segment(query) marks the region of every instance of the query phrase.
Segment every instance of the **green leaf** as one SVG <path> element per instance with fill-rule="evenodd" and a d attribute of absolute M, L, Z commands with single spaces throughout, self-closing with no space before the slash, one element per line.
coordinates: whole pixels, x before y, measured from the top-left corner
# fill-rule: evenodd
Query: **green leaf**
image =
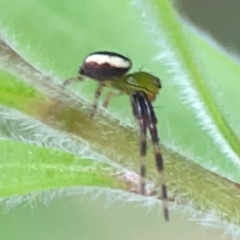
<path fill-rule="evenodd" d="M 113 50 L 132 57 L 135 72 L 141 67 L 160 76 L 163 83 L 163 89 L 155 104 L 155 109 L 159 122 L 158 126 L 166 165 L 166 177 L 173 201 L 187 205 L 190 201 L 194 208 L 208 212 L 215 212 L 218 217 L 232 223 L 239 224 L 237 193 L 238 195 L 238 185 L 232 182 L 240 183 L 239 166 L 239 105 L 238 96 L 240 67 L 238 62 L 227 55 L 201 32 L 195 30 L 179 17 L 169 1 L 165 0 L 158 1 L 154 0 L 146 2 L 136 0 L 132 6 L 126 1 L 114 0 L 110 2 L 106 0 L 97 3 L 93 0 L 62 2 L 49 1 L 45 2 L 26 0 L 21 2 L 21 10 L 10 7 L 20 3 L 15 0 L 4 1 L 0 13 L 0 19 L 9 37 L 3 37 L 0 47 L 1 65 L 18 78 L 1 72 L 0 101 L 4 105 L 21 111 L 55 129 L 58 133 L 67 132 L 71 138 L 77 137 L 80 142 L 90 146 L 95 151 L 130 169 L 138 170 L 138 132 L 132 129 L 134 124 L 129 118 L 131 111 L 128 96 L 114 99 L 108 112 L 101 110 L 93 121 L 89 119 L 93 94 L 96 84 L 92 81 L 87 81 L 64 90 L 59 84 L 68 77 L 76 76 L 79 65 L 87 53 L 97 50 Z M 148 180 L 155 181 L 157 176 L 152 151 L 149 149 L 148 170 Z M 21 84 L 21 80 L 28 84 Z"/>
<path fill-rule="evenodd" d="M 0 197 L 7 197 L 25 194 L 32 192 L 47 190 L 56 188 L 60 188 L 74 186 L 94 186 L 119 188 L 121 185 L 110 176 L 110 167 L 103 163 L 97 163 L 92 159 L 84 158 L 80 158 L 70 154 L 32 145 L 14 141 L 6 140 L 0 142 L 0 149 L 1 155 L 0 162 L 1 166 L 0 183 Z"/>

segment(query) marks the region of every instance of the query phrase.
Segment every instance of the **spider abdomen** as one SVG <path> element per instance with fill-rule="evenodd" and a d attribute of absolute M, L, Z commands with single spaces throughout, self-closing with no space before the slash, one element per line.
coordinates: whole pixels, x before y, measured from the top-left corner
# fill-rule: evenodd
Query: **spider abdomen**
<path fill-rule="evenodd" d="M 130 60 L 126 57 L 117 53 L 105 51 L 98 51 L 100 52 L 95 52 L 90 54 L 85 58 L 81 67 L 80 66 L 79 74 L 96 80 L 99 81 L 118 79 L 120 77 L 121 77 L 131 68 L 132 64 Z"/>

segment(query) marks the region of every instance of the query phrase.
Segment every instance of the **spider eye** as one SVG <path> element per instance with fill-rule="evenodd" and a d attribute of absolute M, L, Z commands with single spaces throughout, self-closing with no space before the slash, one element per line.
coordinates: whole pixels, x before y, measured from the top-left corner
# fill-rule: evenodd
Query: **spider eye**
<path fill-rule="evenodd" d="M 122 76 L 131 68 L 132 64 L 130 60 L 126 57 L 117 53 L 104 51 L 99 51 L 101 52 L 95 52 L 90 54 L 85 58 L 81 67 L 80 66 L 79 74 L 94 79 L 98 81 L 109 80 L 117 79 Z"/>
<path fill-rule="evenodd" d="M 154 76 L 153 79 L 153 81 L 154 85 L 155 85 L 159 88 L 163 87 L 162 86 L 160 79 Z"/>

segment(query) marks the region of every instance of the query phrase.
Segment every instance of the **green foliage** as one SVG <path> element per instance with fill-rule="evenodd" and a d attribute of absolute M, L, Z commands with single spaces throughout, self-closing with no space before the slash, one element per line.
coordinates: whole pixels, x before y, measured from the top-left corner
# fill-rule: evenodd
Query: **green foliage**
<path fill-rule="evenodd" d="M 113 100 L 108 114 L 101 110 L 93 121 L 88 119 L 94 90 L 96 86 L 95 82 L 87 81 L 64 90 L 59 85 L 65 78 L 76 75 L 80 63 L 85 55 L 96 50 L 112 50 L 130 56 L 134 64 L 135 71 L 142 67 L 160 77 L 164 86 L 155 104 L 155 110 L 159 120 L 159 129 L 163 151 L 166 161 L 166 172 L 169 188 L 173 192 L 174 202 L 181 198 L 181 204 L 186 204 L 190 201 L 195 208 L 208 212 L 215 211 L 220 218 L 239 224 L 236 199 L 237 191 L 235 184 L 225 179 L 226 177 L 235 182 L 240 183 L 239 110 L 240 104 L 238 97 L 240 66 L 235 60 L 221 51 L 207 37 L 192 29 L 178 16 L 168 0 L 155 0 L 149 1 L 150 6 L 139 0 L 132 6 L 128 1 L 104 0 L 98 3 L 94 0 L 82 1 L 41 1 L 23 1 L 10 0 L 1 2 L 0 17 L 3 28 L 9 34 L 1 44 L 0 50 L 2 67 L 8 69 L 8 75 L 4 70 L 0 75 L 0 103 L 11 109 L 16 109 L 53 128 L 61 135 L 63 130 L 71 138 L 88 145 L 95 151 L 130 169 L 138 170 L 138 150 L 136 132 L 132 130 L 133 122 L 129 122 L 130 106 L 128 97 L 120 97 Z M 18 195 L 46 189 L 70 186 L 104 186 L 125 189 L 120 179 L 111 178 L 90 160 L 68 153 L 61 149 L 55 150 L 4 139 L 2 133 L 2 169 L 7 169 L 1 184 L 7 182 L 11 187 L 8 193 L 3 186 L 0 195 L 6 196 Z M 152 154 L 149 154 L 148 175 L 155 179 L 156 174 Z M 84 171 L 89 163 L 93 172 Z M 116 168 L 111 167 L 109 172 L 116 173 Z M 17 8 L 10 7 L 17 4 L 22 4 Z M 18 53 L 9 47 L 13 45 Z M 16 136 L 19 141 L 22 136 Z M 34 157 L 29 157 L 30 151 Z"/>
<path fill-rule="evenodd" d="M 114 181 L 113 177 L 108 176 L 107 169 L 107 164 L 97 163 L 91 159 L 77 157 L 71 154 L 36 146 L 15 141 L 6 140 L 1 142 L 0 149 L 2 155 L 1 158 L 1 182 L 0 180 L 1 197 L 10 197 L 10 196 L 27 194 L 33 192 L 65 187 L 76 186 L 83 186 L 116 187 L 120 187 L 120 185 Z"/>

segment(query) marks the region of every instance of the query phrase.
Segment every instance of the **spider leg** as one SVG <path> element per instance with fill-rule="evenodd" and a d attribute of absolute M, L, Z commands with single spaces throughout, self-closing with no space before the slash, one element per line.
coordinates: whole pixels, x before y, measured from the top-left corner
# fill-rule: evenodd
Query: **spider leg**
<path fill-rule="evenodd" d="M 156 164 L 159 174 L 159 183 L 161 187 L 161 197 L 163 201 L 163 206 L 164 216 L 167 221 L 169 219 L 168 208 L 168 203 L 167 190 L 164 173 L 164 164 L 159 143 L 159 140 L 157 128 L 157 119 L 156 117 L 151 103 L 143 92 L 136 92 L 136 101 L 141 109 L 144 109 L 140 112 L 142 112 L 145 114 L 141 117 L 145 119 L 146 123 L 150 133 L 153 145 L 155 157 Z"/>
<path fill-rule="evenodd" d="M 147 143 L 147 139 L 146 135 L 147 127 L 146 123 L 144 119 L 144 114 L 145 116 L 144 110 L 139 104 L 134 94 L 131 97 L 132 108 L 133 114 L 138 122 L 139 123 L 140 135 L 140 179 L 141 194 L 144 195 L 145 195 L 146 175 L 146 168 L 145 163 L 146 157 Z"/>
<path fill-rule="evenodd" d="M 111 91 L 107 93 L 104 100 L 102 105 L 103 105 L 104 108 L 107 108 L 110 101 L 113 97 L 117 96 L 122 94 L 123 93 Z"/>
<path fill-rule="evenodd" d="M 74 82 L 81 81 L 85 80 L 84 79 L 84 77 L 80 75 L 79 76 L 74 78 L 70 78 L 64 81 L 63 83 L 63 87 L 65 87 Z"/>
<path fill-rule="evenodd" d="M 163 203 L 163 207 L 165 219 L 168 220 L 169 218 L 168 209 L 168 205 L 167 188 L 164 173 L 164 163 L 159 143 L 159 140 L 157 128 L 157 119 L 151 103 L 145 96 L 144 101 L 145 99 L 145 105 L 147 109 L 148 117 L 148 126 L 152 141 L 154 150 L 156 164 L 159 174 L 159 183 L 161 187 L 161 192 Z"/>
<path fill-rule="evenodd" d="M 95 91 L 95 97 L 94 102 L 92 108 L 91 115 L 90 113 L 90 118 L 92 119 L 96 113 L 98 105 L 99 98 L 101 94 L 104 87 L 104 84 L 101 84 L 101 82 Z"/>

